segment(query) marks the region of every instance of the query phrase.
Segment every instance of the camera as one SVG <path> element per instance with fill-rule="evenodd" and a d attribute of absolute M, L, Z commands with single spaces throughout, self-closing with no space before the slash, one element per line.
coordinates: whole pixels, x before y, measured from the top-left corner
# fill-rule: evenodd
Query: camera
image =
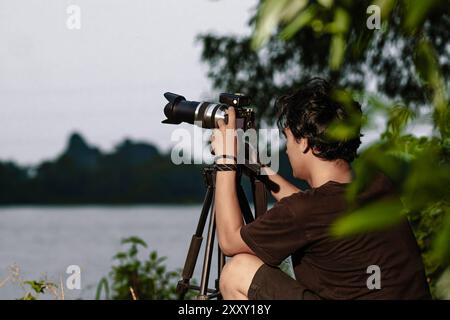
<path fill-rule="evenodd" d="M 255 127 L 255 113 L 251 108 L 247 108 L 250 104 L 251 100 L 248 96 L 241 94 L 236 94 L 224 93 L 220 94 L 219 103 L 209 102 L 205 102 L 187 101 L 183 96 L 170 92 L 166 92 L 163 96 L 169 101 L 164 108 L 164 113 L 167 119 L 163 120 L 162 123 L 169 124 L 179 124 L 183 122 L 197 125 L 203 128 L 212 129 L 219 127 L 217 122 L 221 119 L 228 123 L 228 115 L 224 112 L 231 106 L 235 108 L 236 114 L 236 129 L 246 130 Z"/>

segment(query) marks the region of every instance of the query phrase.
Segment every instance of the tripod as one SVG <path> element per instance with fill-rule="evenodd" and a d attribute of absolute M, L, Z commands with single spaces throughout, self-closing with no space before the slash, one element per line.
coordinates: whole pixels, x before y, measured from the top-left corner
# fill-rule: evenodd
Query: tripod
<path fill-rule="evenodd" d="M 196 230 L 191 240 L 182 274 L 182 280 L 178 281 L 177 289 L 180 299 L 184 299 L 185 294 L 190 290 L 198 291 L 197 300 L 221 299 L 219 284 L 220 275 L 227 259 L 217 244 L 218 262 L 217 278 L 214 289 L 208 287 L 214 243 L 216 225 L 214 199 L 216 174 L 217 172 L 214 166 L 208 166 L 203 169 L 203 177 L 207 188 L 200 216 Z M 259 169 L 251 165 L 242 164 L 236 180 L 238 199 L 244 221 L 247 224 L 253 221 L 254 217 L 246 196 L 240 182 L 243 174 L 249 177 L 252 189 L 255 217 L 258 217 L 266 212 L 267 206 L 267 194 L 265 186 L 260 176 L 258 176 Z M 206 240 L 206 244 L 202 269 L 200 286 L 190 284 L 198 257 L 203 239 L 203 233 L 209 215 L 209 222 Z"/>

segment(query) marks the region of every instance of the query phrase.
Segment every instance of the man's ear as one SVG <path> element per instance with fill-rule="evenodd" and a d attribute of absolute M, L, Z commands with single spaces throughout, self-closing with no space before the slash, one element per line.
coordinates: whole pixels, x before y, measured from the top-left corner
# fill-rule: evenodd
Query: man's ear
<path fill-rule="evenodd" d="M 310 149 L 308 144 L 308 140 L 305 138 L 301 138 L 300 141 L 300 146 L 302 153 L 306 154 L 309 150 Z"/>

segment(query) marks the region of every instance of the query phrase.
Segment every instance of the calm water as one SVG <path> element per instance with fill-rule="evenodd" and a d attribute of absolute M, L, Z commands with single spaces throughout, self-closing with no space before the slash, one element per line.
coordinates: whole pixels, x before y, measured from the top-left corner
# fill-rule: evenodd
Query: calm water
<path fill-rule="evenodd" d="M 82 290 L 65 290 L 65 299 L 94 299 L 97 281 L 107 274 L 112 264 L 112 256 L 121 249 L 120 242 L 122 238 L 134 235 L 143 238 L 149 246 L 145 254 L 154 249 L 161 255 L 167 256 L 167 265 L 170 270 L 182 268 L 191 236 L 195 230 L 200 211 L 200 206 L 161 206 L 93 207 L 18 207 L 0 208 L 0 284 L 8 275 L 9 266 L 16 264 L 20 267 L 21 277 L 26 280 L 44 278 L 59 282 L 62 276 L 63 282 L 67 278 L 66 269 L 68 265 L 79 265 L 81 269 Z M 15 284 L 8 283 L 0 288 L 0 299 L 13 299 L 23 296 L 25 291 Z M 197 264 L 196 272 L 197 280 L 201 267 Z M 215 276 L 215 266 L 213 270 Z"/>

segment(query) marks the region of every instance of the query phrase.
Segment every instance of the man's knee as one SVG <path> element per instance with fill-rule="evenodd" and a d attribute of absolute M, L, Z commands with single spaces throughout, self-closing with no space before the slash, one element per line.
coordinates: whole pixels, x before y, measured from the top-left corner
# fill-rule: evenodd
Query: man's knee
<path fill-rule="evenodd" d="M 233 290 L 245 291 L 243 287 L 249 286 L 252 279 L 257 270 L 263 263 L 259 258 L 253 255 L 249 254 L 237 254 L 227 261 L 221 274 L 220 279 L 219 285 L 222 292 L 226 291 Z"/>
<path fill-rule="evenodd" d="M 222 292 L 227 291 L 233 288 L 239 274 L 241 270 L 243 262 L 240 254 L 234 256 L 230 259 L 228 259 L 221 273 L 219 283 L 220 289 Z"/>

